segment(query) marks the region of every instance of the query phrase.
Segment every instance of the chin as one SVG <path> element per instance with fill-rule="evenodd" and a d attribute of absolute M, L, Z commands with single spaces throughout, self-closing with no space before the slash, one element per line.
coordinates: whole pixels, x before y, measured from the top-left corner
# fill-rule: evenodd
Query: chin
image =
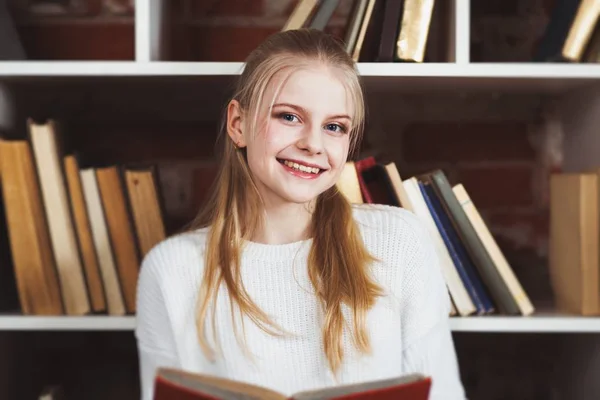
<path fill-rule="evenodd" d="M 318 194 L 314 195 L 306 196 L 308 195 L 297 195 L 289 194 L 283 197 L 288 201 L 288 202 L 298 204 L 305 204 L 310 202 L 314 200 L 318 197 Z"/>

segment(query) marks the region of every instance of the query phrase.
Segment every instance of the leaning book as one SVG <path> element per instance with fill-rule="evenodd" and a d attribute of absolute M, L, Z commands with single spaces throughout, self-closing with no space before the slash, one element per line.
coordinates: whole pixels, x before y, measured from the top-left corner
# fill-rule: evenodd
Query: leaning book
<path fill-rule="evenodd" d="M 154 400 L 289 400 L 359 400 L 363 399 L 384 400 L 428 400 L 431 383 L 431 378 L 420 374 L 413 374 L 392 378 L 356 384 L 336 386 L 296 393 L 289 396 L 267 388 L 227 379 L 192 373 L 170 368 L 161 368 L 157 371 L 154 390 Z"/>

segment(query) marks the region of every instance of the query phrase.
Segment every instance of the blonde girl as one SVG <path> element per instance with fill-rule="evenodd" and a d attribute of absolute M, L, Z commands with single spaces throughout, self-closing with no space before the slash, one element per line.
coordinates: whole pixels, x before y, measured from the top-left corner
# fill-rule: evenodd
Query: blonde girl
<path fill-rule="evenodd" d="M 448 321 L 450 302 L 428 232 L 413 214 L 400 208 L 378 205 L 352 205 L 335 187 L 347 159 L 360 140 L 365 115 L 363 95 L 356 66 L 337 40 L 319 31 L 306 29 L 281 32 L 271 36 L 250 54 L 226 110 L 221 136 L 220 169 L 209 205 L 189 231 L 169 238 L 155 247 L 143 260 L 138 286 L 136 335 L 139 353 L 142 399 L 152 399 L 155 370 L 164 365 L 266 386 L 288 394 L 303 390 L 380 379 L 419 371 L 432 377 L 431 400 L 465 398 Z"/>

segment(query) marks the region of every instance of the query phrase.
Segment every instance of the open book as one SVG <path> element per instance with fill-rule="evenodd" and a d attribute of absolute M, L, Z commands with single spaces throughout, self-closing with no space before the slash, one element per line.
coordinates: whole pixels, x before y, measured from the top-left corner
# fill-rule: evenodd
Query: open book
<path fill-rule="evenodd" d="M 160 368 L 157 373 L 155 380 L 154 400 L 281 400 L 322 400 L 326 399 L 349 400 L 371 399 L 378 400 L 428 400 L 431 383 L 431 378 L 418 374 L 412 374 L 399 377 L 357 384 L 336 386 L 315 390 L 301 392 L 288 396 L 263 387 L 221 378 L 191 373 L 169 368 Z"/>

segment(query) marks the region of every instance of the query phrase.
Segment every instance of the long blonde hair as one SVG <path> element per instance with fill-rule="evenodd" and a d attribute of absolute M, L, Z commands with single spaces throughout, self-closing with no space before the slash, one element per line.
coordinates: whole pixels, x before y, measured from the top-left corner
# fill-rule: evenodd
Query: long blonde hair
<path fill-rule="evenodd" d="M 253 301 L 244 288 L 240 272 L 240 258 L 244 240 L 250 240 L 262 223 L 262 204 L 246 160 L 245 151 L 236 148 L 226 133 L 225 115 L 219 137 L 221 144 L 220 167 L 207 205 L 191 226 L 191 230 L 209 226 L 206 248 L 204 273 L 198 300 L 197 323 L 199 343 L 204 353 L 212 359 L 215 355 L 208 342 L 205 327 L 211 302 L 215 301 L 220 285 L 225 284 L 232 305 L 267 333 L 277 335 L 284 334 Z M 311 225 L 312 243 L 308 259 L 308 273 L 315 292 L 323 308 L 325 317 L 322 332 L 325 355 L 332 371 L 336 372 L 343 359 L 342 333 L 345 322 L 341 305 L 347 305 L 353 316 L 353 343 L 360 352 L 369 352 L 370 344 L 365 322 L 367 312 L 382 291 L 369 275 L 368 268 L 373 259 L 362 242 L 359 230 L 353 219 L 351 205 L 334 186 L 317 197 Z M 351 96 L 354 112 L 350 151 L 356 148 L 361 138 L 365 111 L 361 86 L 354 63 L 337 40 L 317 30 L 301 29 L 277 33 L 271 36 L 249 55 L 232 98 L 238 101 L 243 112 L 255 117 L 250 128 L 251 134 L 256 134 L 260 108 L 265 100 L 263 94 L 275 74 L 284 70 L 294 70 L 317 62 L 335 69 Z M 213 307 L 213 332 L 215 336 L 214 311 Z"/>

